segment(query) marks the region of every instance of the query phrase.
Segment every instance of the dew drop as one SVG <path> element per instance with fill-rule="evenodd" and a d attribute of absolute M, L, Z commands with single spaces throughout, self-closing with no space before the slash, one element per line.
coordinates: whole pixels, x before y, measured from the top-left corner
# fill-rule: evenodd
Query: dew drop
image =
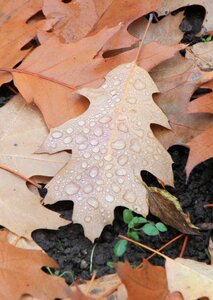
<path fill-rule="evenodd" d="M 97 192 L 101 192 L 102 191 L 102 187 L 99 186 L 96 188 Z"/>
<path fill-rule="evenodd" d="M 124 179 L 120 177 L 118 179 L 118 183 L 122 184 L 124 181 Z"/>
<path fill-rule="evenodd" d="M 97 146 L 92 149 L 92 150 L 94 153 L 98 153 L 100 150 L 101 149 Z"/>
<path fill-rule="evenodd" d="M 90 194 L 93 190 L 93 186 L 90 184 L 88 184 L 84 186 L 83 191 L 88 194 L 89 192 Z"/>
<path fill-rule="evenodd" d="M 79 127 L 80 126 L 84 126 L 85 125 L 85 121 L 82 120 L 78 122 Z"/>
<path fill-rule="evenodd" d="M 90 144 L 94 146 L 98 145 L 99 141 L 96 139 L 91 139 L 90 142 Z"/>
<path fill-rule="evenodd" d="M 87 201 L 90 206 L 91 206 L 95 209 L 97 209 L 99 205 L 98 201 L 94 199 L 90 198 L 89 197 L 88 201 Z"/>
<path fill-rule="evenodd" d="M 128 128 L 125 123 L 119 123 L 118 125 L 118 129 L 122 132 L 128 133 L 126 132 L 128 132 Z"/>
<path fill-rule="evenodd" d="M 83 144 L 79 145 L 78 149 L 80 150 L 84 150 L 88 147 L 87 146 L 86 144 Z"/>
<path fill-rule="evenodd" d="M 111 92 L 112 97 L 113 96 L 117 94 L 115 90 L 114 90 L 112 91 Z"/>
<path fill-rule="evenodd" d="M 126 170 L 124 169 L 118 169 L 117 171 L 116 169 L 116 174 L 120 176 L 122 176 L 126 175 Z"/>
<path fill-rule="evenodd" d="M 111 202 L 115 201 L 114 200 L 114 197 L 112 195 L 108 195 L 105 197 L 106 201 Z"/>
<path fill-rule="evenodd" d="M 109 170 L 114 166 L 112 164 L 108 164 L 105 166 L 105 170 Z"/>
<path fill-rule="evenodd" d="M 103 84 L 102 87 L 104 89 L 105 89 L 109 86 L 107 84 Z"/>
<path fill-rule="evenodd" d="M 129 98 L 127 98 L 127 102 L 131 104 L 135 104 L 137 101 L 135 98 L 131 97 Z"/>
<path fill-rule="evenodd" d="M 79 135 L 76 136 L 76 143 L 79 144 L 80 144 L 86 141 L 88 139 L 84 136 L 79 134 Z"/>
<path fill-rule="evenodd" d="M 98 175 L 99 171 L 100 170 L 96 167 L 92 167 L 94 168 L 91 168 L 89 175 L 90 173 L 90 177 L 94 178 Z"/>
<path fill-rule="evenodd" d="M 121 166 L 125 165 L 128 161 L 128 157 L 126 155 L 122 155 L 118 157 L 118 162 Z"/>
<path fill-rule="evenodd" d="M 96 160 L 100 160 L 100 156 L 97 154 L 95 155 L 94 156 L 95 161 Z"/>
<path fill-rule="evenodd" d="M 135 88 L 135 89 L 140 90 L 144 89 L 146 85 L 145 84 L 141 79 L 136 79 L 133 84 Z"/>
<path fill-rule="evenodd" d="M 72 140 L 72 138 L 71 137 L 67 137 L 62 141 L 66 144 L 69 144 Z"/>
<path fill-rule="evenodd" d="M 137 139 L 132 139 L 131 141 L 130 150 L 132 150 L 134 152 L 139 153 L 141 151 L 141 147 Z"/>
<path fill-rule="evenodd" d="M 106 124 L 104 123 L 109 123 L 112 119 L 112 118 L 108 116 L 106 116 L 102 117 L 99 121 L 100 121 L 100 123 Z"/>
<path fill-rule="evenodd" d="M 87 168 L 88 164 L 85 162 L 82 163 L 82 168 L 85 168 L 83 169 Z"/>
<path fill-rule="evenodd" d="M 56 139 L 61 137 L 62 136 L 62 132 L 60 131 L 55 131 L 52 133 L 52 137 Z"/>
<path fill-rule="evenodd" d="M 108 154 L 109 155 L 104 156 L 104 160 L 108 162 L 110 162 L 112 159 L 112 155 Z"/>
<path fill-rule="evenodd" d="M 72 182 L 70 182 L 67 186 L 66 184 L 65 190 L 68 195 L 72 195 L 76 194 L 79 190 L 80 189 L 79 185 L 76 184 Z"/>
<path fill-rule="evenodd" d="M 87 128 L 83 128 L 83 132 L 86 134 L 88 134 L 90 130 L 86 127 Z"/>
<path fill-rule="evenodd" d="M 85 222 L 90 223 L 92 219 L 92 217 L 91 216 L 87 216 L 84 218 Z"/>
<path fill-rule="evenodd" d="M 69 134 L 73 132 L 73 129 L 71 128 L 67 128 L 66 131 L 68 134 Z"/>
<path fill-rule="evenodd" d="M 103 132 L 102 128 L 98 127 L 94 129 L 94 134 L 98 137 L 100 137 L 103 133 Z"/>
<path fill-rule="evenodd" d="M 118 193 L 120 192 L 120 187 L 115 184 L 112 184 L 112 188 L 113 192 Z"/>
<path fill-rule="evenodd" d="M 87 152 L 83 154 L 83 157 L 87 159 L 92 155 L 88 152 Z"/>
<path fill-rule="evenodd" d="M 90 122 L 90 127 L 93 127 L 97 124 L 93 121 Z"/>
<path fill-rule="evenodd" d="M 113 175 L 111 174 L 113 173 L 107 172 L 106 175 L 107 178 L 112 178 Z"/>
<path fill-rule="evenodd" d="M 115 86 L 118 86 L 120 84 L 120 80 L 115 80 L 114 83 Z"/>
<path fill-rule="evenodd" d="M 125 148 L 126 145 L 124 141 L 122 140 L 118 140 L 114 142 L 111 144 L 111 146 L 112 148 L 117 150 L 121 150 Z"/>
<path fill-rule="evenodd" d="M 124 199 L 125 200 L 130 203 L 134 203 L 136 199 L 136 196 L 134 192 L 130 191 L 126 191 L 123 197 Z"/>

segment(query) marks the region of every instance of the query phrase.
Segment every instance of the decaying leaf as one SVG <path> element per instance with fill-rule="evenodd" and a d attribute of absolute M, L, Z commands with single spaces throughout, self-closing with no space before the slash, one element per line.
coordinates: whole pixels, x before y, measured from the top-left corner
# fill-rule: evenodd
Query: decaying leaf
<path fill-rule="evenodd" d="M 168 191 L 159 188 L 146 186 L 148 192 L 149 206 L 150 212 L 154 215 L 161 219 L 165 224 L 169 225 L 186 234 L 198 234 L 198 231 L 196 227 L 192 224 L 191 223 L 188 217 L 183 211 L 177 198 L 169 193 Z"/>
<path fill-rule="evenodd" d="M 167 148 L 175 144 L 178 144 L 188 146 L 190 149 L 189 159 L 187 163 L 187 176 L 195 165 L 212 156 L 212 148 L 208 148 L 211 144 L 210 134 L 206 133 L 207 129 L 211 130 L 213 123 L 213 119 L 211 114 L 209 114 L 210 111 L 206 109 L 206 113 L 203 113 L 203 108 L 200 113 L 188 113 L 190 105 L 193 105 L 194 100 L 189 106 L 189 101 L 192 95 L 197 88 L 212 79 L 213 72 L 203 72 L 197 68 L 195 68 L 180 74 L 170 77 L 165 78 L 160 81 L 155 82 L 162 93 L 156 97 L 156 102 L 161 108 L 167 116 L 172 129 L 172 131 L 169 131 L 163 128 L 155 128 L 154 131 L 155 136 L 160 140 L 163 145 Z M 203 140 L 203 143 L 197 143 Z M 197 98 L 196 103 L 200 100 Z"/>
<path fill-rule="evenodd" d="M 35 175 L 54 176 L 66 163 L 69 157 L 68 153 L 60 153 L 54 156 L 33 154 L 38 148 L 42 141 L 47 135 L 47 130 L 39 113 L 35 107 L 26 105 L 22 97 L 19 95 L 13 98 L 10 102 L 0 109 L 0 140 L 1 144 L 0 151 L 0 164 L 1 164 L 28 177 Z M 46 208 L 40 204 L 40 198 L 29 191 L 25 181 L 4 170 L 0 169 L 0 224 L 4 226 L 17 235 L 31 239 L 31 232 L 36 229 L 41 228 L 50 228 L 55 229 L 68 223 L 65 219 L 60 218 L 58 214 Z"/>
<path fill-rule="evenodd" d="M 160 266 L 154 266 L 144 259 L 143 263 L 143 267 L 140 269 L 133 269 L 127 261 L 125 263 L 117 265 L 117 271 L 119 276 L 121 280 L 124 284 L 127 290 L 128 294 L 128 300 L 148 300 L 152 299 L 159 300 L 165 299 L 168 293 L 168 290 L 166 277 L 166 273 L 164 268 Z"/>
<path fill-rule="evenodd" d="M 163 0 L 163 2 L 159 9 L 157 11 L 159 16 L 161 16 L 169 13 L 182 7 L 185 7 L 191 5 L 200 5 L 204 7 L 206 11 L 205 20 L 204 18 L 203 27 L 203 31 L 212 31 L 213 29 L 213 22 L 211 17 L 211 13 L 213 10 L 213 2 L 209 0 L 179 0 L 173 1 L 167 0 Z"/>
<path fill-rule="evenodd" d="M 203 297 L 208 297 L 209 300 L 213 300 L 213 266 L 207 265 L 207 264 L 188 259 L 176 258 L 175 260 L 169 259 L 166 260 L 166 274 L 168 283 L 168 287 L 170 292 L 177 291 L 181 292 L 184 298 L 188 300 L 194 300 Z"/>
<path fill-rule="evenodd" d="M 213 42 L 207 42 L 209 43 L 202 42 L 204 43 L 199 43 L 192 46 L 187 49 L 186 54 L 186 58 L 191 59 L 193 60 L 195 65 L 202 69 L 209 69 L 213 68 Z"/>
<path fill-rule="evenodd" d="M 64 199 L 74 200 L 74 208 L 73 221 L 81 223 L 84 227 L 86 235 L 92 239 L 99 236 L 104 226 L 112 222 L 114 207 L 123 205 L 146 216 L 148 212 L 148 205 L 146 199 L 146 190 L 141 184 L 140 171 L 144 169 L 166 182 L 172 184 L 172 174 L 171 165 L 172 161 L 169 155 L 155 138 L 150 128 L 151 122 L 168 127 L 167 118 L 152 100 L 152 94 L 157 92 L 157 88 L 146 71 L 139 67 L 134 63 L 118 66 L 107 75 L 105 83 L 99 89 L 84 88 L 78 92 L 91 100 L 90 107 L 83 115 L 67 122 L 61 126 L 52 130 L 48 138 L 40 150 L 52 153 L 67 149 L 72 149 L 72 158 L 68 165 L 48 184 L 48 195 L 45 199 L 45 203 L 52 203 Z"/>
<path fill-rule="evenodd" d="M 24 59 L 31 50 L 30 48 L 25 50 L 21 49 L 36 36 L 36 32 L 38 29 L 43 30 L 50 30 L 52 26 L 50 26 L 54 23 L 50 20 L 42 20 L 35 22 L 31 24 L 28 24 L 28 20 L 38 12 L 42 9 L 42 0 L 17 1 L 16 3 L 12 0 L 5 1 L 1 0 L 0 3 L 0 22 L 1 26 L 0 31 L 0 38 L 1 42 L 0 53 L 0 61 L 1 67 L 11 68 Z M 11 80 L 11 75 L 8 73 L 0 72 L 0 83 L 2 84 Z"/>
<path fill-rule="evenodd" d="M 5 300 L 20 299 L 23 294 L 28 294 L 40 299 L 48 300 L 56 298 L 62 298 L 67 296 L 66 288 L 66 284 L 63 279 L 55 276 L 50 276 L 40 269 L 44 266 L 48 266 L 54 268 L 58 266 L 54 261 L 45 254 L 39 250 L 26 250 L 14 247 L 7 242 L 6 237 L 7 233 L 1 230 L 0 235 L 0 247 L 1 251 L 0 262 L 0 279 L 1 283 L 0 288 L 0 298 Z"/>

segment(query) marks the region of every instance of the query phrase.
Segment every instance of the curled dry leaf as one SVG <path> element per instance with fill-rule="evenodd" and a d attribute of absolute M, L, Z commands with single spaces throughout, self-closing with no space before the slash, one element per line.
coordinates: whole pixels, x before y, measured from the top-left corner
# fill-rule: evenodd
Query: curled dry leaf
<path fill-rule="evenodd" d="M 143 296 L 143 300 L 148 300 L 152 299 L 159 300 L 165 299 L 168 293 L 167 281 L 166 277 L 166 273 L 164 268 L 160 266 L 154 266 L 147 261 L 148 260 L 143 260 L 143 267 L 139 269 L 133 269 L 127 261 L 124 263 L 117 265 L 117 272 L 121 280 L 125 286 L 127 290 L 128 294 L 128 300 L 141 300 Z"/>
<path fill-rule="evenodd" d="M 184 299 L 190 300 L 194 300 L 203 297 L 208 297 L 209 300 L 213 300 L 213 266 L 208 265 L 204 263 L 195 261 L 193 260 L 180 258 L 176 258 L 175 260 L 170 259 L 166 259 L 166 265 L 165 265 L 169 291 L 172 292 L 178 291 L 182 293 Z"/>
<path fill-rule="evenodd" d="M 48 133 L 40 114 L 36 108 L 32 106 L 27 106 L 22 97 L 18 95 L 0 109 L 0 140 L 1 144 L 0 153 L 0 164 L 1 164 L 26 176 L 30 177 L 34 175 L 53 176 L 64 166 L 69 158 L 68 153 L 59 153 L 53 156 L 45 155 L 33 154 L 38 148 Z M 41 198 L 35 195 L 29 191 L 24 180 L 4 170 L 0 169 L 0 224 L 19 236 L 31 239 L 31 232 L 36 229 L 41 228 L 56 229 L 61 226 L 65 225 L 69 222 L 61 218 L 58 214 L 46 208 L 40 204 Z"/>
<path fill-rule="evenodd" d="M 6 239 L 7 233 L 1 230 L 0 235 L 0 247 L 1 251 L 0 262 L 0 279 L 1 283 L 0 288 L 0 298 L 5 300 L 20 299 L 23 294 L 28 294 L 40 299 L 48 300 L 58 298 L 62 298 L 68 296 L 66 289 L 66 284 L 63 279 L 55 276 L 50 276 L 40 269 L 44 266 L 48 266 L 53 268 L 57 267 L 57 264 L 45 254 L 39 250 L 28 250 L 17 248 L 9 244 Z"/>
<path fill-rule="evenodd" d="M 157 88 L 147 72 L 133 62 L 116 68 L 107 75 L 105 83 L 99 89 L 84 88 L 78 92 L 90 99 L 90 108 L 78 118 L 69 121 L 51 131 L 49 136 L 41 147 L 41 151 L 53 153 L 67 149 L 72 149 L 72 158 L 69 163 L 48 185 L 48 195 L 45 199 L 45 203 L 53 203 L 59 200 L 68 199 L 74 201 L 74 208 L 73 221 L 81 223 L 84 227 L 86 235 L 93 240 L 99 236 L 104 226 L 112 222 L 114 207 L 123 205 L 146 216 L 148 212 L 148 206 L 146 198 L 146 190 L 141 183 L 140 170 L 147 170 L 168 183 L 172 184 L 172 172 L 171 165 L 172 161 L 168 153 L 154 136 L 150 128 L 151 123 L 161 124 L 168 127 L 167 118 L 153 101 L 152 94 L 157 92 Z M 162 163 L 165 168 L 162 170 Z"/>
<path fill-rule="evenodd" d="M 165 224 L 169 225 L 186 234 L 197 234 L 199 233 L 197 229 L 190 221 L 188 217 L 183 211 L 177 198 L 165 190 L 159 188 L 146 186 L 148 193 L 149 204 L 150 212 L 154 215 L 161 219 Z"/>
<path fill-rule="evenodd" d="M 193 60 L 194 64 L 198 66 L 199 68 L 204 69 L 211 69 L 213 66 L 213 41 L 211 42 L 205 42 L 196 44 L 186 49 L 186 58 L 189 59 Z"/>
<path fill-rule="evenodd" d="M 50 30 L 52 26 L 53 22 L 50 20 L 43 20 L 37 21 L 31 24 L 27 22 L 34 15 L 41 10 L 42 6 L 42 0 L 33 0 L 25 1 L 21 0 L 16 2 L 16 3 L 12 0 L 5 1 L 1 0 L 0 3 L 0 9 L 1 13 L 0 18 L 0 22 L 1 26 L 0 31 L 0 38 L 1 42 L 0 53 L 0 63 L 1 67 L 12 68 L 24 59 L 31 50 L 31 48 L 27 49 L 22 49 L 25 45 L 29 43 L 35 36 L 38 29 L 45 30 Z M 0 72 L 0 84 L 11 81 L 11 75 L 8 73 Z"/>

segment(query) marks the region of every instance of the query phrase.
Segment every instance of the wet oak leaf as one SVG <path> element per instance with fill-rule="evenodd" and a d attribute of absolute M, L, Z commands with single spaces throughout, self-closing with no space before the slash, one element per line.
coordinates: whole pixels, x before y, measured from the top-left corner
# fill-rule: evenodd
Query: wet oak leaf
<path fill-rule="evenodd" d="M 127 290 L 128 294 L 128 300 L 151 300 L 149 299 L 161 300 L 165 299 L 168 294 L 168 289 L 167 285 L 166 272 L 164 268 L 160 266 L 154 266 L 147 261 L 148 260 L 143 260 L 143 267 L 139 269 L 133 269 L 129 263 L 129 262 L 122 263 L 117 265 L 117 272 L 121 280 L 125 286 Z"/>
<path fill-rule="evenodd" d="M 53 203 L 59 200 L 66 199 L 74 201 L 73 221 L 83 224 L 86 236 L 93 240 L 99 236 L 104 226 L 111 223 L 113 219 L 114 207 L 122 205 L 145 216 L 148 215 L 147 192 L 142 183 L 140 174 L 141 170 L 146 170 L 168 183 L 172 184 L 171 157 L 154 136 L 150 128 L 150 124 L 155 123 L 169 128 L 167 119 L 152 99 L 152 94 L 157 92 L 157 88 L 147 72 L 133 63 L 121 65 L 110 72 L 106 77 L 104 84 L 97 89 L 85 88 L 78 91 L 90 100 L 89 109 L 82 115 L 52 130 L 40 150 L 42 152 L 55 153 L 63 150 L 72 149 L 72 157 L 70 161 L 47 186 L 48 194 L 44 203 Z"/>
<path fill-rule="evenodd" d="M 150 212 L 154 215 L 156 216 L 166 224 L 186 234 L 197 234 L 199 233 L 195 226 L 191 223 L 188 217 L 183 211 L 177 198 L 165 190 L 159 188 L 146 186 L 148 193 L 149 204 Z"/>
<path fill-rule="evenodd" d="M 18 172 L 26 177 L 30 177 L 36 175 L 40 175 L 52 177 L 64 166 L 69 158 L 69 154 L 65 153 L 59 153 L 55 156 L 34 154 L 42 142 L 46 137 L 48 133 L 47 129 L 43 121 L 41 116 L 35 106 L 27 106 L 21 95 L 17 95 L 4 106 L 0 110 L 0 164 Z M 31 232 L 36 229 L 43 228 L 56 229 L 61 226 L 65 225 L 69 222 L 63 219 L 56 213 L 46 208 L 40 204 L 41 197 L 35 195 L 28 189 L 24 180 L 0 168 L 0 224 L 19 236 L 22 236 L 31 240 Z"/>
<path fill-rule="evenodd" d="M 22 49 L 25 45 L 29 43 L 36 35 L 37 29 L 44 30 L 51 30 L 53 22 L 51 19 L 47 20 L 40 20 L 33 23 L 28 23 L 28 20 L 41 10 L 42 6 L 42 0 L 32 0 L 24 1 L 22 0 L 14 2 L 13 0 L 6 1 L 2 0 L 0 2 L 0 22 L 1 26 L 0 31 L 0 38 L 1 42 L 0 53 L 0 62 L 1 68 L 12 68 L 19 63 L 28 55 L 31 50 L 31 46 L 29 49 Z M 11 81 L 12 79 L 10 73 L 0 72 L 0 84 Z"/>
<path fill-rule="evenodd" d="M 203 297 L 208 297 L 209 300 L 213 300 L 213 266 L 205 264 L 206 263 L 198 262 L 193 260 L 180 258 L 173 259 L 175 260 L 170 259 L 166 259 L 166 263 L 165 265 L 169 291 L 172 292 L 178 291 L 182 294 L 184 299 L 191 300 L 197 299 Z"/>
<path fill-rule="evenodd" d="M 0 262 L 0 279 L 1 283 L 0 288 L 0 298 L 5 300 L 20 299 L 24 294 L 28 294 L 40 299 L 48 300 L 58 298 L 62 298 L 68 295 L 66 291 L 67 286 L 63 279 L 55 276 L 50 276 L 40 269 L 44 266 L 55 268 L 57 265 L 54 261 L 40 250 L 29 250 L 17 248 L 9 244 L 6 239 L 7 232 L 1 231 L 0 234 L 0 247 L 1 251 Z"/>

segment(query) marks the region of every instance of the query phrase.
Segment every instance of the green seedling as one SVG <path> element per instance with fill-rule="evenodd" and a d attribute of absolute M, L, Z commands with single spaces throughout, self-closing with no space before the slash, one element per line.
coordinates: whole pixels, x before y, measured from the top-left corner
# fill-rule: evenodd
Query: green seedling
<path fill-rule="evenodd" d="M 51 270 L 51 268 L 49 267 L 45 267 L 45 270 L 51 275 L 53 275 L 59 277 L 63 277 L 67 275 L 71 280 L 72 281 L 74 281 L 74 275 L 72 271 L 66 271 L 62 272 L 58 270 Z"/>
<path fill-rule="evenodd" d="M 167 231 L 167 228 L 163 223 L 159 222 L 155 224 L 155 223 L 150 221 L 143 217 L 138 217 L 133 215 L 132 211 L 128 209 L 124 209 L 123 214 L 123 219 L 124 223 L 128 225 L 127 236 L 137 241 L 139 240 L 140 233 L 143 233 L 149 236 L 155 236 L 159 235 L 159 234 Z M 119 257 L 121 256 L 126 252 L 128 241 L 124 240 L 120 240 L 115 244 L 114 248 L 114 252 L 115 256 Z"/>
<path fill-rule="evenodd" d="M 201 38 L 202 42 L 209 42 L 213 40 L 212 37 L 213 36 L 207 36 L 209 37 L 205 37 Z"/>

